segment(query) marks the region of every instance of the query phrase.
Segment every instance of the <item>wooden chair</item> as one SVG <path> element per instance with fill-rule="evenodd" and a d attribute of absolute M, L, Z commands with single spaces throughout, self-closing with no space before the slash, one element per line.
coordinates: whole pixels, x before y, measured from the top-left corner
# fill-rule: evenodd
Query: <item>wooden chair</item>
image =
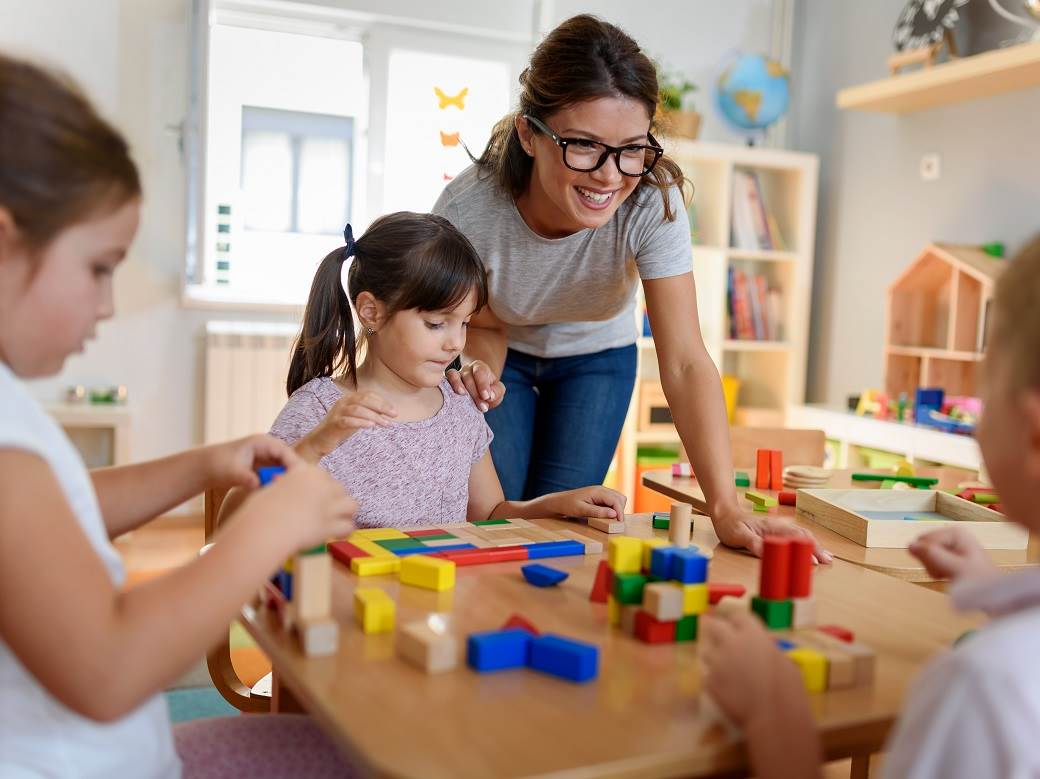
<path fill-rule="evenodd" d="M 776 449 L 783 451 L 783 461 L 785 465 L 805 465 L 822 466 L 825 458 L 825 435 L 823 430 L 776 428 L 730 427 L 730 435 L 734 468 L 753 469 L 757 466 L 756 450 L 761 449 Z"/>
<path fill-rule="evenodd" d="M 222 640 L 207 653 L 207 666 L 214 686 L 228 703 L 241 711 L 253 713 L 270 712 L 272 702 L 270 697 L 253 694 L 248 686 L 240 680 L 232 664 L 229 632 L 225 630 L 222 635 Z M 221 489 L 212 489 L 205 492 L 205 536 L 206 544 L 212 542 L 218 523 L 220 507 L 228 491 Z"/>

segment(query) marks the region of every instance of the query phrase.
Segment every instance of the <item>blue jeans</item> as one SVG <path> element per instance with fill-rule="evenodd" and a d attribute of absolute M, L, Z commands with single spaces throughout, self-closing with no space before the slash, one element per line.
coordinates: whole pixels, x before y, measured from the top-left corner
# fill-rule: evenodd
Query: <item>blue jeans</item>
<path fill-rule="evenodd" d="M 590 354 L 559 358 L 539 358 L 509 349 L 501 379 L 507 389 L 503 403 L 486 414 L 486 419 L 495 436 L 491 446 L 492 457 L 507 500 L 526 500 L 552 492 L 602 484 L 614 454 L 630 401 L 636 375 L 637 353 L 635 344 Z"/>

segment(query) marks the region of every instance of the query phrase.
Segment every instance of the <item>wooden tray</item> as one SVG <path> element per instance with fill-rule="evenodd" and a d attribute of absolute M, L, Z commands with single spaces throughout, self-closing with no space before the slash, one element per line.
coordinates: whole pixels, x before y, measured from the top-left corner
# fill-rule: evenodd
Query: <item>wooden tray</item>
<path fill-rule="evenodd" d="M 796 510 L 798 514 L 865 547 L 880 548 L 906 548 L 915 538 L 928 531 L 955 524 L 971 533 L 986 549 L 1024 550 L 1028 543 L 1028 530 L 1006 520 L 1002 514 L 944 492 L 923 490 L 804 489 L 797 492 Z M 918 517 L 907 521 L 907 516 Z"/>

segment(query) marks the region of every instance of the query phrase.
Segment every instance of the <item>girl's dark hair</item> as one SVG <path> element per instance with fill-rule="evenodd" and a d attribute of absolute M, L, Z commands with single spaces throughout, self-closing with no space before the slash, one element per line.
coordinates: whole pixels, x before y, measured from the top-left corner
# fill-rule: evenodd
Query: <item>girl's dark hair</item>
<path fill-rule="evenodd" d="M 518 79 L 521 87 L 518 110 L 498 121 L 477 164 L 493 173 L 499 186 L 515 198 L 527 190 L 534 162 L 523 150 L 515 125 L 515 117 L 529 115 L 544 122 L 554 113 L 577 103 L 605 97 L 626 97 L 644 104 L 649 122 L 655 116 L 659 95 L 655 66 L 633 39 L 617 27 L 590 15 L 577 15 L 563 22 L 540 43 Z M 682 189 L 685 179 L 679 166 L 667 156 L 662 156 L 650 174 L 641 178 L 636 193 L 648 186 L 661 190 L 666 220 L 673 221 L 676 216 L 669 202 L 667 190 L 674 186 Z"/>
<path fill-rule="evenodd" d="M 139 176 L 123 136 L 97 114 L 92 105 L 72 81 L 63 76 L 0 54 L 0 205 L 11 213 L 22 240 L 33 251 L 46 246 L 60 231 L 94 213 L 118 207 L 141 192 Z"/>
<path fill-rule="evenodd" d="M 301 333 L 294 344 L 286 386 L 289 395 L 314 378 L 332 376 L 339 372 L 352 382 L 356 382 L 357 360 L 357 338 L 351 308 L 361 292 L 367 291 L 386 305 L 388 316 L 407 309 L 434 311 L 456 307 L 474 289 L 477 294 L 477 310 L 488 304 L 487 273 L 476 251 L 468 239 L 447 220 L 437 215 L 408 212 L 397 212 L 378 218 L 363 236 L 351 245 L 334 250 L 321 261 L 312 283 Z M 342 263 L 352 254 L 354 258 L 347 275 L 348 298 L 341 282 Z"/>

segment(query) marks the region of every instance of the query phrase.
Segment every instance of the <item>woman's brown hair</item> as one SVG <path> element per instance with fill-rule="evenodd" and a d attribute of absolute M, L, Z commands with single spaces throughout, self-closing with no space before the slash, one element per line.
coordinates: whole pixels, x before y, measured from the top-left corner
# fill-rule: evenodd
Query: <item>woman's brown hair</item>
<path fill-rule="evenodd" d="M 620 29 L 591 15 L 577 15 L 561 23 L 539 44 L 519 79 L 521 87 L 518 110 L 498 122 L 493 129 L 488 144 L 477 161 L 478 165 L 492 172 L 499 186 L 515 198 L 527 190 L 534 162 L 522 149 L 515 125 L 515 117 L 529 115 L 544 122 L 555 112 L 578 103 L 604 97 L 624 97 L 643 103 L 649 120 L 655 116 L 658 100 L 658 84 L 655 66 L 634 40 Z M 673 221 L 676 217 L 669 202 L 667 190 L 674 186 L 682 189 L 685 179 L 679 166 L 667 156 L 662 156 L 650 173 L 640 179 L 636 192 L 647 186 L 661 190 L 666 220 Z"/>
<path fill-rule="evenodd" d="M 21 240 L 33 251 L 43 247 L 65 228 L 95 213 L 115 209 L 142 192 L 138 172 L 122 135 L 101 117 L 73 81 L 41 67 L 0 54 L 0 207 L 10 211 Z"/>
<path fill-rule="evenodd" d="M 314 378 L 341 375 L 352 383 L 356 381 L 358 343 L 351 307 L 365 290 L 386 305 L 388 317 L 402 310 L 438 311 L 455 307 L 472 291 L 476 290 L 478 310 L 487 304 L 488 292 L 486 271 L 476 251 L 468 239 L 449 222 L 440 216 L 408 212 L 398 212 L 379 217 L 361 237 L 354 241 L 348 224 L 345 236 L 346 246 L 333 251 L 321 261 L 313 280 L 304 316 L 303 328 L 294 345 L 286 385 L 288 396 Z M 348 296 L 341 281 L 342 263 L 353 256 L 347 275 Z"/>

